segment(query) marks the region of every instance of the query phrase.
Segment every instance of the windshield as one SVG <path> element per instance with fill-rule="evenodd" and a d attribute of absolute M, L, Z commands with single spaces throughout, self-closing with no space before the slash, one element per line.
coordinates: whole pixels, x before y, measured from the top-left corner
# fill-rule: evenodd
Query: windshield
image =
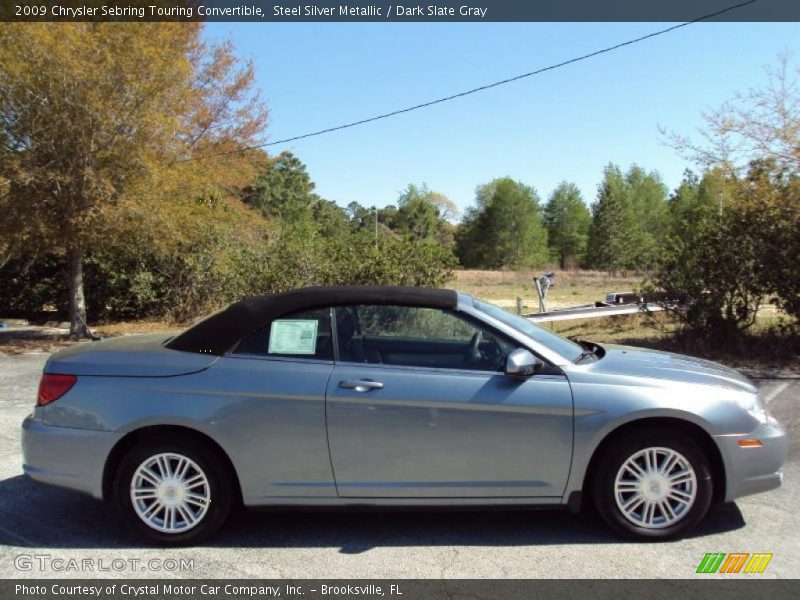
<path fill-rule="evenodd" d="M 574 362 L 582 355 L 583 349 L 580 345 L 568 339 L 549 331 L 522 317 L 511 313 L 497 306 L 473 298 L 474 307 L 492 317 L 519 331 L 560 355 Z"/>

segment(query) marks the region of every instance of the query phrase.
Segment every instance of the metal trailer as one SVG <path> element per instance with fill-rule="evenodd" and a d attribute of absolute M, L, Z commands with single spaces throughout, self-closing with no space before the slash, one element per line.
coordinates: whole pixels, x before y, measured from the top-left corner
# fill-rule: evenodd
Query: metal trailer
<path fill-rule="evenodd" d="M 584 319 L 643 313 L 659 312 L 665 310 L 662 305 L 651 303 L 645 303 L 641 297 L 634 292 L 617 292 L 607 294 L 605 301 L 571 306 L 558 309 L 548 310 L 547 299 L 547 293 L 552 286 L 555 278 L 555 273 L 550 272 L 534 279 L 534 284 L 537 291 L 540 312 L 521 315 L 533 322 L 541 322 Z M 521 299 L 518 299 L 517 306 L 518 310 L 521 314 Z"/>

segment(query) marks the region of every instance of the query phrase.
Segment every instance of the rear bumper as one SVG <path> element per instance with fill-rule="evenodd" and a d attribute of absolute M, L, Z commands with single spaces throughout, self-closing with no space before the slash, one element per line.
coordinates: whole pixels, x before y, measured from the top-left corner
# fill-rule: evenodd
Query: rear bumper
<path fill-rule="evenodd" d="M 731 501 L 740 497 L 767 491 L 779 487 L 783 479 L 783 465 L 788 456 L 789 445 L 785 430 L 772 418 L 768 425 L 759 425 L 753 432 L 746 434 L 722 435 L 713 437 L 721 451 L 725 465 L 726 477 L 726 488 L 725 501 Z M 744 439 L 757 439 L 762 443 L 762 447 L 739 447 L 738 442 Z"/>
<path fill-rule="evenodd" d="M 49 426 L 28 416 L 22 423 L 22 439 L 23 471 L 34 480 L 87 493 L 99 499 L 103 496 L 102 486 L 103 472 L 106 459 L 118 436 L 110 432 Z"/>

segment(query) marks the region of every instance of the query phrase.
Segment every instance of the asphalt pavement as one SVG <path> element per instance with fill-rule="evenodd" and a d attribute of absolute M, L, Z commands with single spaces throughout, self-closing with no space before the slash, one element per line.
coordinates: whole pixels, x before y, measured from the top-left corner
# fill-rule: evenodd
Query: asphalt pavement
<path fill-rule="evenodd" d="M 800 380 L 758 380 L 770 409 L 790 432 L 792 447 L 782 489 L 749 497 L 716 509 L 690 538 L 661 544 L 618 541 L 597 517 L 550 510 L 314 512 L 239 512 L 218 535 L 205 546 L 169 550 L 145 547 L 119 524 L 112 509 L 87 496 L 38 484 L 21 475 L 20 422 L 32 409 L 45 354 L 0 355 L 0 578 L 32 577 L 331 578 L 665 578 L 710 577 L 694 573 L 707 552 L 766 552 L 775 554 L 762 577 L 800 577 L 800 473 L 798 432 L 800 428 Z"/>

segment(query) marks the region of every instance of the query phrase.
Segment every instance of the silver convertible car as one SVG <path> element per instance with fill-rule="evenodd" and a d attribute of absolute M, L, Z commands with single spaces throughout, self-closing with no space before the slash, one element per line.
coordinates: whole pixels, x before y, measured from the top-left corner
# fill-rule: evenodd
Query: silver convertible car
<path fill-rule="evenodd" d="M 577 509 L 590 502 L 614 530 L 631 538 L 664 539 L 684 534 L 704 517 L 712 504 L 779 487 L 788 446 L 784 430 L 766 410 L 754 386 L 736 371 L 704 360 L 635 348 L 570 341 L 494 306 L 455 291 L 397 287 L 316 287 L 242 300 L 175 336 L 153 335 L 117 338 L 74 346 L 52 356 L 45 366 L 35 410 L 23 423 L 24 472 L 36 480 L 81 491 L 114 502 L 124 522 L 153 542 L 168 545 L 196 543 L 219 529 L 234 506 L 405 506 L 542 505 Z"/>

